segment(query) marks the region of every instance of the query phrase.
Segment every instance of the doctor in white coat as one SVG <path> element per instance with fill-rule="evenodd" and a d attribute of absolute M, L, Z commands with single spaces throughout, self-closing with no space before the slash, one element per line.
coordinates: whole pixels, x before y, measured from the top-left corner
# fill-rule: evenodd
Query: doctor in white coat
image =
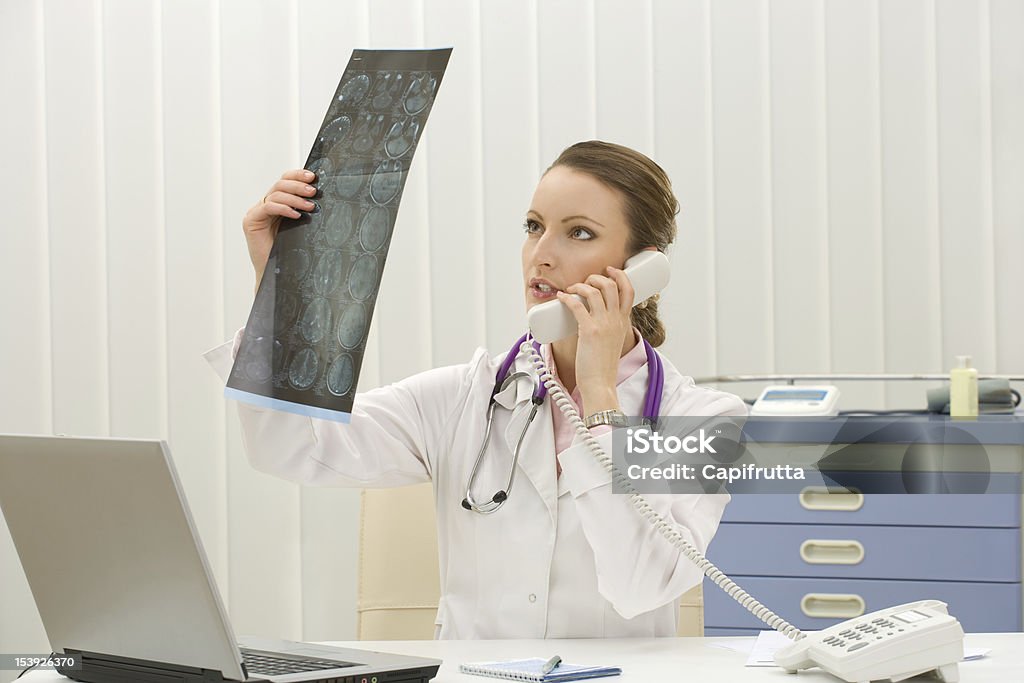
<path fill-rule="evenodd" d="M 474 462 L 485 435 L 489 401 L 505 351 L 493 356 L 479 349 L 466 364 L 432 370 L 356 396 L 350 425 L 238 404 L 245 449 L 254 468 L 306 485 L 384 487 L 431 481 L 434 487 L 438 528 L 441 599 L 436 621 L 436 637 L 468 639 L 673 636 L 677 630 L 679 596 L 702 580 L 702 574 L 633 509 L 626 495 L 612 494 L 610 476 L 578 438 L 560 411 L 547 400 L 525 433 L 514 484 L 504 505 L 492 514 L 480 514 L 462 507 Z M 665 337 L 654 300 L 633 309 L 633 290 L 620 269 L 627 258 L 643 249 L 665 249 L 675 236 L 676 200 L 664 171 L 644 155 L 621 146 L 591 140 L 566 149 L 542 177 L 527 212 L 522 260 L 526 307 L 557 298 L 574 311 L 580 334 L 542 347 L 543 358 L 582 416 L 641 415 L 649 375 L 642 337 L 656 347 Z M 486 453 L 474 482 L 474 497 L 485 500 L 506 484 L 515 447 L 531 410 L 532 382 L 522 378 L 499 392 Z M 242 224 L 259 283 L 281 216 L 298 217 L 315 191 L 313 174 L 300 170 L 287 172 L 247 214 Z M 703 552 L 717 529 L 728 494 L 647 495 L 648 502 Z M 746 415 L 746 406 L 735 395 L 698 387 L 666 361 L 660 415 Z M 225 376 L 241 335 L 209 354 Z M 590 429 L 608 453 L 611 449 L 611 426 L 597 425 Z M 519 354 L 512 370 L 533 374 L 527 355 Z M 566 293 L 580 294 L 587 302 L 586 308 Z"/>

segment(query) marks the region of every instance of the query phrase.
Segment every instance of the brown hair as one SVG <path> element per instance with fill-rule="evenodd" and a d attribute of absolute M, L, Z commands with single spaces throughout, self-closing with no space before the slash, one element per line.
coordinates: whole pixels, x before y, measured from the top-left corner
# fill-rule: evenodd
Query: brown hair
<path fill-rule="evenodd" d="M 564 166 L 590 175 L 612 189 L 618 190 L 623 195 L 626 217 L 632 232 L 628 248 L 631 255 L 652 246 L 663 252 L 674 241 L 677 230 L 675 219 L 679 206 L 666 173 L 659 165 L 646 156 L 630 148 L 612 143 L 593 140 L 577 143 L 565 149 L 548 169 Z M 632 309 L 632 323 L 652 346 L 658 346 L 664 342 L 666 334 L 664 326 L 658 315 L 657 297 L 653 297 Z"/>

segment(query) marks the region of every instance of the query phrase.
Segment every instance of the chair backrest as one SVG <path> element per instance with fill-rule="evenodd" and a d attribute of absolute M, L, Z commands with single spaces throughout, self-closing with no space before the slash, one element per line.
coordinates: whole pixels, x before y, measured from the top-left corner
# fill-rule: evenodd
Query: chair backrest
<path fill-rule="evenodd" d="M 434 635 L 434 622 L 440 594 L 436 525 L 431 484 L 389 489 L 367 489 L 362 492 L 359 564 L 358 618 L 357 637 L 361 640 L 402 640 L 431 639 Z M 699 584 L 681 598 L 678 636 L 703 636 L 703 600 Z"/>

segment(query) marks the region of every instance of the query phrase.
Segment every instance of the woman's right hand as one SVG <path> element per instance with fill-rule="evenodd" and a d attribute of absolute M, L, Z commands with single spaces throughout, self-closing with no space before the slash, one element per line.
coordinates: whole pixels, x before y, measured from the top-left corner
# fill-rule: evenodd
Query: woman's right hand
<path fill-rule="evenodd" d="M 296 169 L 284 173 L 274 184 L 260 202 L 251 207 L 243 218 L 243 229 L 250 257 L 255 273 L 257 290 L 262 278 L 282 217 L 297 219 L 302 216 L 300 211 L 309 211 L 315 206 L 310 199 L 316 194 L 316 188 L 309 183 L 315 182 L 315 174 L 305 169 Z"/>

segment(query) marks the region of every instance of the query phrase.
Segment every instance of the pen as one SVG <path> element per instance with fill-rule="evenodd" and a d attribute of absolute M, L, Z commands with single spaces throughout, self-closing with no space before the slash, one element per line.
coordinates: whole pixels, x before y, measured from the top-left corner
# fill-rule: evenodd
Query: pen
<path fill-rule="evenodd" d="M 558 667 L 562 660 L 559 655 L 555 655 L 548 660 L 542 667 L 541 670 L 542 674 L 546 675 Z"/>

